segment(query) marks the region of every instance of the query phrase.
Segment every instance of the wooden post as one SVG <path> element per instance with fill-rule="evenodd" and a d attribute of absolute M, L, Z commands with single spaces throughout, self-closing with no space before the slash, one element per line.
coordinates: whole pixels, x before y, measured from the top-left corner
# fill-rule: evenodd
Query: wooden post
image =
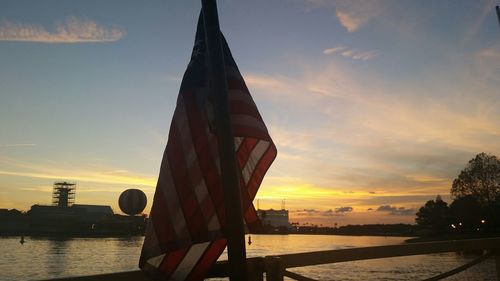
<path fill-rule="evenodd" d="M 495 262 L 496 266 L 496 271 L 497 281 L 500 281 L 500 250 L 496 250 L 494 253 Z"/>
<path fill-rule="evenodd" d="M 214 98 L 215 119 L 221 170 L 221 174 L 224 191 L 224 201 L 226 218 L 224 231 L 227 239 L 228 259 L 230 270 L 230 280 L 235 281 L 246 281 L 246 251 L 245 246 L 243 216 L 240 190 L 238 174 L 236 166 L 236 158 L 234 149 L 234 137 L 231 125 L 226 76 L 221 38 L 217 11 L 216 0 L 202 0 L 202 7 L 205 30 L 207 51 L 209 59 L 208 70 L 210 81 L 210 91 Z"/>
<path fill-rule="evenodd" d="M 496 8 L 497 18 L 500 26 L 500 8 L 497 4 Z"/>
<path fill-rule="evenodd" d="M 249 258 L 247 261 L 247 272 L 248 280 L 251 281 L 264 281 L 263 276 L 265 265 L 265 263 L 264 258 L 260 257 L 257 257 L 253 258 Z"/>
<path fill-rule="evenodd" d="M 285 270 L 284 265 L 280 257 L 274 257 L 270 256 L 272 257 L 267 257 L 265 258 L 266 280 L 269 281 L 284 281 L 284 274 Z"/>

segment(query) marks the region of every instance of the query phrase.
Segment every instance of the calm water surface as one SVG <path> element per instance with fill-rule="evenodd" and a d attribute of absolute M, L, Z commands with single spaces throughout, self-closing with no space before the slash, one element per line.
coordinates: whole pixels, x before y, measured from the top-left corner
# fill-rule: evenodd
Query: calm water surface
<path fill-rule="evenodd" d="M 0 241 L 0 280 L 35 280 L 60 277 L 86 275 L 132 270 L 136 270 L 143 237 L 109 238 L 77 238 L 55 239 L 27 237 L 24 245 L 19 244 L 19 237 L 2 237 Z M 451 253 L 447 254 L 422 255 L 416 256 L 341 263 L 292 269 L 290 270 L 319 280 L 414 280 L 424 279 L 461 265 L 475 257 Z M 248 246 L 247 251 L 249 257 L 356 247 L 396 244 L 402 243 L 406 238 L 396 237 L 302 235 L 252 235 L 252 245 Z M 495 280 L 495 263 L 490 259 L 446 280 Z M 228 258 L 224 253 L 221 259 Z"/>

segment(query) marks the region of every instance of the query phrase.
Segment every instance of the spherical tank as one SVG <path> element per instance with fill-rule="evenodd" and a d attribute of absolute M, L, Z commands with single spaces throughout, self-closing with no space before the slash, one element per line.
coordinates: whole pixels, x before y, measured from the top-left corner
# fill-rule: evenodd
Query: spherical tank
<path fill-rule="evenodd" d="M 141 213 L 144 209 L 147 203 L 147 198 L 144 192 L 138 189 L 128 189 L 121 193 L 119 200 L 119 206 L 122 212 L 132 216 Z"/>

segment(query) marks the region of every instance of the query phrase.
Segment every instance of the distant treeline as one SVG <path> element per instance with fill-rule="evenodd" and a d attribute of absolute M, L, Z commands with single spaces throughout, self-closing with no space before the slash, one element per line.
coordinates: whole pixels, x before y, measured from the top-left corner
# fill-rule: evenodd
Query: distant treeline
<path fill-rule="evenodd" d="M 463 235 L 470 236 L 473 234 L 478 236 L 485 235 L 500 234 L 500 160 L 496 156 L 484 153 L 480 153 L 474 158 L 470 160 L 466 166 L 454 180 L 450 190 L 453 201 L 449 205 L 438 195 L 435 200 L 429 200 L 419 210 L 416 215 L 416 223 L 422 228 L 424 236 L 436 236 Z"/>
<path fill-rule="evenodd" d="M 342 235 L 361 235 L 384 236 L 413 236 L 417 235 L 419 230 L 418 226 L 414 225 L 406 224 L 366 224 L 362 225 L 349 225 L 337 227 L 304 226 L 296 226 L 290 233 L 305 234 L 319 234 Z"/>

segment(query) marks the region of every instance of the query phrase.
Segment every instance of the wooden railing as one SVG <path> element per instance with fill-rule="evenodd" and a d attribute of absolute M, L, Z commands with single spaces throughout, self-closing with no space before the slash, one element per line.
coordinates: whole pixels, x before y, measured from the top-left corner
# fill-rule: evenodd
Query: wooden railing
<path fill-rule="evenodd" d="M 450 252 L 475 251 L 478 250 L 486 251 L 486 255 L 460 267 L 426 280 L 437 280 L 457 273 L 484 260 L 490 256 L 494 256 L 495 259 L 497 278 L 500 281 L 500 238 L 485 238 L 482 239 L 454 240 L 381 246 L 354 248 L 334 250 L 310 252 L 251 258 L 247 259 L 247 268 L 249 279 L 257 281 L 264 280 L 264 274 L 267 281 L 280 281 L 284 279 L 284 276 L 301 281 L 307 281 L 314 280 L 289 271 L 286 269 L 291 268 L 343 262 L 395 257 Z M 152 281 L 147 275 L 139 270 L 134 271 L 68 278 L 52 279 L 52 281 L 103 281 L 107 280 L 126 281 Z M 217 262 L 206 278 L 221 277 L 227 277 L 229 273 L 227 261 Z"/>

